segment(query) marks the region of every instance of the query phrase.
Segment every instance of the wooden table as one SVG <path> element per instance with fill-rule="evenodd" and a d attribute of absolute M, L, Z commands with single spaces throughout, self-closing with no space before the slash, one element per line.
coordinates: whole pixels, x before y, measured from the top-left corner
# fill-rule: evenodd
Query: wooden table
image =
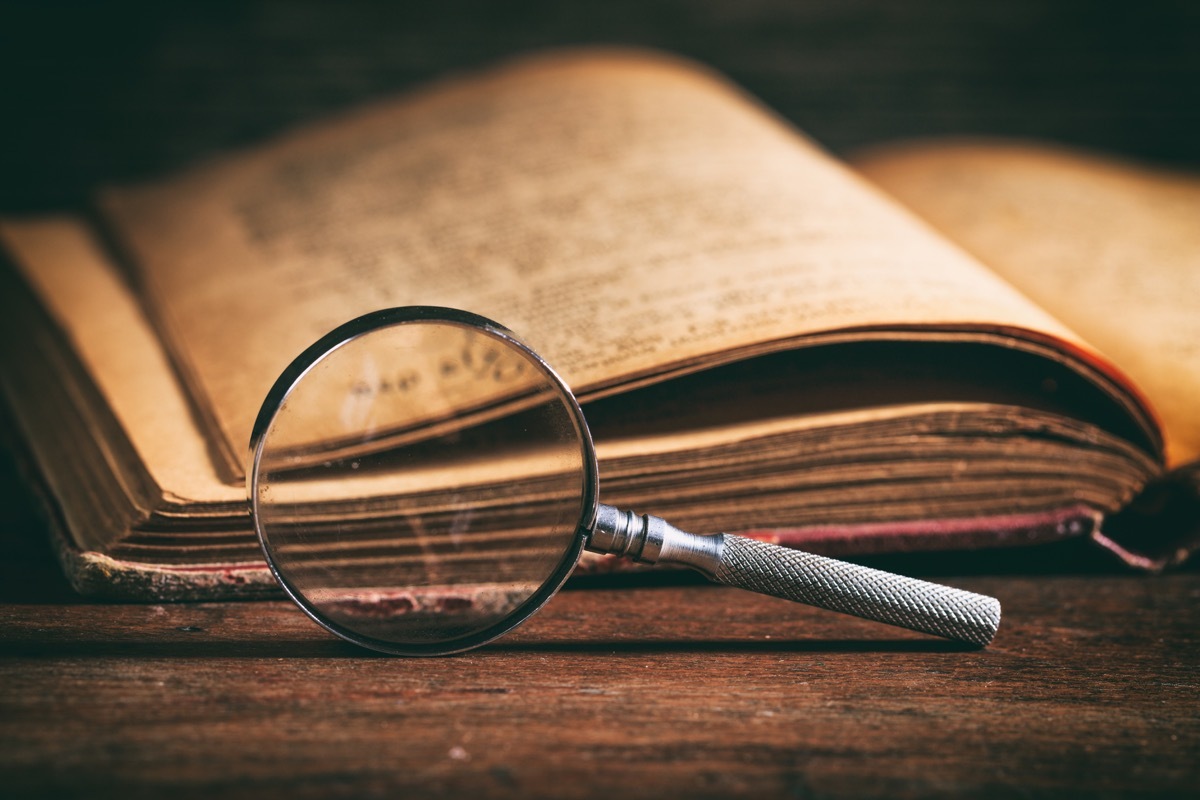
<path fill-rule="evenodd" d="M 424 660 L 379 657 L 333 639 L 285 602 L 172 605 L 91 605 L 51 591 L 5 592 L 0 616 L 0 793 L 6 796 L 409 797 L 438 796 L 656 797 L 1031 796 L 1051 795 L 1172 797 L 1200 793 L 1199 573 L 1156 578 L 1112 575 L 971 577 L 944 581 L 1002 598 L 1005 619 L 993 646 L 980 651 L 736 590 L 673 581 L 671 585 L 567 589 L 521 630 L 491 647 L 458 657 Z"/>

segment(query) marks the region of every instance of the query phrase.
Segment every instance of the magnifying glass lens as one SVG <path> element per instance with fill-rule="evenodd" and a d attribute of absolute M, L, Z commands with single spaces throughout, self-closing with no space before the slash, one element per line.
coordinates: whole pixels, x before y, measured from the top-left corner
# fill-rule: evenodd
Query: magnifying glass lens
<path fill-rule="evenodd" d="M 467 649 L 495 637 L 519 623 L 555 592 L 576 562 L 595 503 L 594 456 L 576 403 L 558 377 L 533 353 L 496 325 L 477 318 L 427 318 L 420 308 L 357 320 L 327 336 L 293 363 L 267 399 L 256 427 L 250 492 L 258 531 L 270 564 L 286 590 L 314 619 L 345 638 L 385 651 L 409 654 L 437 654 Z"/>

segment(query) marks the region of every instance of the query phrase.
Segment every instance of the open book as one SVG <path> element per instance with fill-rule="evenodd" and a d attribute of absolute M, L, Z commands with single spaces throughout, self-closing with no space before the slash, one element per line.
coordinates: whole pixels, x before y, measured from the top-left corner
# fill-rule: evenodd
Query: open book
<path fill-rule="evenodd" d="M 924 144 L 875 152 L 851 170 L 703 67 L 663 56 L 619 51 L 570 51 L 534 57 L 440 84 L 203 164 L 151 185 L 103 190 L 92 215 L 12 220 L 0 224 L 3 400 L 34 480 L 49 502 L 67 572 L 83 592 L 136 597 L 217 597 L 271 590 L 245 505 L 246 444 L 263 395 L 290 360 L 329 329 L 370 310 L 403 305 L 448 305 L 495 319 L 517 332 L 563 375 L 583 403 L 597 445 L 603 501 L 655 513 L 696 531 L 736 531 L 831 554 L 994 546 L 1090 536 L 1142 567 L 1178 562 L 1196 542 L 1200 379 L 1200 181 L 1029 146 Z"/>

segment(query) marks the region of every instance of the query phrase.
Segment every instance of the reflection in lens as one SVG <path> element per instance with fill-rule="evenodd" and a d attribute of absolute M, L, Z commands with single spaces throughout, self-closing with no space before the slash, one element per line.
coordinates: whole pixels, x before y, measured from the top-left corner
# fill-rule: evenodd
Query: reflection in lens
<path fill-rule="evenodd" d="M 577 406 L 539 359 L 498 332 L 445 319 L 410 321 L 374 327 L 335 346 L 301 374 L 258 435 L 256 477 L 252 489 L 257 523 L 269 560 L 286 587 L 322 623 L 371 645 L 399 652 L 443 652 L 500 634 L 552 592 L 578 555 L 590 467 Z"/>

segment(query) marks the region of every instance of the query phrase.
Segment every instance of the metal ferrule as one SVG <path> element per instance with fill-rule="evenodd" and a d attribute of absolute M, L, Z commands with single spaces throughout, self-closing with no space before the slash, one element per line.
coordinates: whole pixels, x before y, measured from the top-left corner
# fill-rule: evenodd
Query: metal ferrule
<path fill-rule="evenodd" d="M 643 564 L 674 563 L 689 566 L 711 577 L 716 571 L 721 561 L 724 534 L 702 535 L 685 532 L 654 515 L 640 515 L 600 503 L 597 510 L 596 521 L 585 546 L 589 551 L 628 557 Z"/>

